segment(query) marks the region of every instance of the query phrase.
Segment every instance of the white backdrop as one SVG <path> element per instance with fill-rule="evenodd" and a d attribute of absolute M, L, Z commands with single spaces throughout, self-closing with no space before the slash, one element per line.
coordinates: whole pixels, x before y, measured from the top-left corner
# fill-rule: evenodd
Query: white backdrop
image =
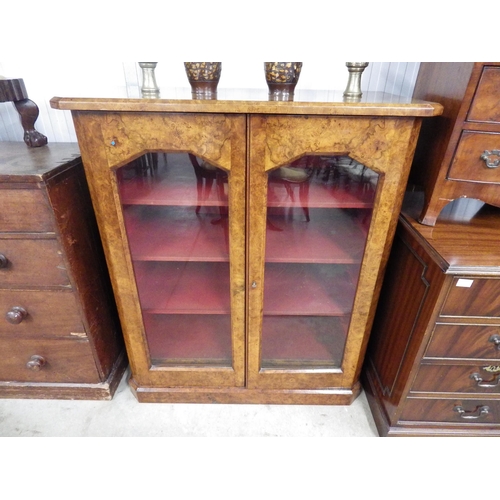
<path fill-rule="evenodd" d="M 49 102 L 52 97 L 137 97 L 142 80 L 141 70 L 136 62 L 98 61 L 78 61 L 67 58 L 59 61 L 27 61 L 0 63 L 0 76 L 23 79 L 30 99 L 38 105 L 40 112 L 35 128 L 48 137 L 49 142 L 77 142 L 70 112 L 51 109 Z M 381 91 L 411 97 L 419 67 L 419 62 L 374 62 L 369 64 L 362 77 L 362 91 Z M 345 90 L 348 74 L 344 62 L 332 62 L 327 66 L 321 61 L 304 61 L 296 93 L 301 89 L 324 90 Z M 228 61 L 223 63 L 219 89 L 266 88 L 262 61 Z M 189 87 L 182 61 L 159 61 L 155 73 L 162 98 L 175 98 L 175 89 Z M 12 103 L 0 103 L 0 141 L 22 141 L 23 133 L 18 114 Z"/>

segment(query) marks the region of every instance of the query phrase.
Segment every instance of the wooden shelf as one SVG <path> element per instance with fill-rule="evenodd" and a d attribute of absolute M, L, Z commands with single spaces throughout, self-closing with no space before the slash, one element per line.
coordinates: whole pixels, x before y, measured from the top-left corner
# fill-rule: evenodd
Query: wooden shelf
<path fill-rule="evenodd" d="M 231 323 L 229 315 L 168 315 L 144 314 L 144 321 L 150 354 L 154 365 L 169 364 L 209 364 L 230 367 L 232 358 L 231 345 Z"/>
<path fill-rule="evenodd" d="M 199 214 L 195 214 L 195 207 L 170 207 L 128 206 L 124 209 L 125 223 L 133 260 L 174 261 L 204 261 L 209 262 L 229 260 L 228 245 L 228 221 L 227 216 L 220 217 L 217 209 L 212 209 L 212 213 L 205 211 Z"/>
<path fill-rule="evenodd" d="M 158 168 L 139 173 L 134 166 L 124 166 L 118 173 L 120 195 L 122 205 L 164 205 L 187 206 L 227 206 L 227 181 L 223 180 L 226 175 L 223 170 L 219 170 L 221 176 L 219 180 L 202 180 L 201 185 L 197 180 L 194 169 L 187 153 L 168 153 L 166 161 L 163 154 L 158 154 Z M 197 190 L 200 185 L 203 191 Z"/>
<path fill-rule="evenodd" d="M 226 216 L 220 216 L 217 209 L 196 215 L 194 207 L 169 207 L 127 206 L 124 211 L 125 221 L 129 242 L 134 260 L 169 261 L 228 261 L 228 220 Z M 300 209 L 292 209 L 295 213 L 270 214 L 268 218 L 268 226 L 266 250 L 266 262 L 359 263 L 362 257 L 370 215 L 368 211 L 353 212 L 338 210 L 314 209 L 310 211 L 310 222 L 305 221 Z M 291 223 L 291 218 L 295 217 L 299 219 Z"/>
<path fill-rule="evenodd" d="M 211 364 L 221 366 L 231 366 L 231 358 L 230 315 L 172 315 L 144 314 L 144 321 L 151 358 L 155 365 L 183 364 Z M 262 363 L 264 368 L 289 367 L 298 366 L 302 363 L 319 365 L 332 368 L 339 367 L 341 363 L 349 321 L 345 318 L 331 317 L 307 317 L 265 316 L 263 326 Z"/>
<path fill-rule="evenodd" d="M 195 176 L 191 179 L 188 175 L 176 177 L 172 176 L 165 172 L 153 177 L 133 179 L 126 181 L 121 185 L 120 192 L 123 205 L 133 204 L 140 205 L 212 206 L 227 206 L 227 182 L 222 183 L 223 189 L 218 189 L 215 181 L 211 189 L 205 189 L 202 195 L 198 196 Z M 310 208 L 372 208 L 374 200 L 374 190 L 364 185 L 341 186 L 326 186 L 322 184 L 311 183 L 306 198 L 301 200 L 298 193 L 299 184 L 289 183 L 289 187 L 295 195 L 291 197 L 283 183 L 270 182 L 268 192 L 268 206 L 289 208 L 306 206 Z"/>
<path fill-rule="evenodd" d="M 187 154 L 169 153 L 166 160 L 159 153 L 157 169 L 138 172 L 135 167 L 125 165 L 119 173 L 119 181 L 121 201 L 123 205 L 165 205 L 188 206 L 227 206 L 228 202 L 227 193 L 228 189 L 226 173 L 220 168 L 218 178 L 211 180 L 204 179 L 199 183 Z M 346 174 L 334 177 L 325 183 L 319 175 L 314 175 L 303 183 L 296 183 L 269 176 L 268 191 L 268 206 L 287 208 L 297 207 L 320 208 L 372 208 L 374 200 L 376 186 L 370 182 L 360 182 L 351 178 Z"/>
<path fill-rule="evenodd" d="M 293 183 L 280 180 L 275 180 L 271 178 L 268 187 L 268 207 L 283 207 L 287 208 L 291 207 L 328 208 L 372 208 L 374 203 L 375 187 L 370 184 L 361 184 L 349 181 L 342 178 L 328 184 L 321 183 L 316 177 L 312 177 L 308 182 L 307 190 L 299 183 Z M 301 196 L 300 192 L 301 186 L 305 193 Z"/>
<path fill-rule="evenodd" d="M 342 316 L 350 314 L 354 297 L 356 284 L 355 276 L 357 276 L 358 266 L 343 266 L 320 264 L 289 264 L 267 263 L 265 270 L 264 307 L 264 315 Z"/>
<path fill-rule="evenodd" d="M 270 209 L 267 221 L 266 246 L 266 262 L 286 262 L 335 263 L 346 264 L 359 263 L 362 259 L 371 212 L 367 210 L 356 211 L 327 209 L 315 209 L 309 210 L 310 221 L 306 221 L 302 209 Z"/>
<path fill-rule="evenodd" d="M 151 313 L 186 314 L 230 314 L 230 306 L 229 263 L 211 262 L 140 262 L 133 262 L 142 310 Z"/>
<path fill-rule="evenodd" d="M 229 267 L 227 263 L 213 262 L 148 262 L 140 261 L 134 264 L 142 310 L 151 313 L 178 314 L 229 314 L 230 306 Z M 266 273 L 264 297 L 264 314 L 269 315 L 342 316 L 350 313 L 356 286 L 357 266 L 340 266 L 321 264 L 285 264 L 271 263 L 266 265 Z"/>
<path fill-rule="evenodd" d="M 342 360 L 348 325 L 348 318 L 330 317 L 319 317 L 303 316 L 299 317 L 281 316 L 264 316 L 262 338 L 262 368 L 282 368 L 287 365 L 300 367 L 302 362 L 308 366 L 312 363 L 322 365 L 326 367 L 340 367 Z"/>
<path fill-rule="evenodd" d="M 141 181 L 137 180 L 130 181 L 123 185 L 120 191 L 123 205 L 133 204 L 138 205 L 163 205 L 186 206 L 227 206 L 227 194 L 223 197 L 219 198 L 217 191 L 215 187 L 209 192 L 204 192 L 204 196 L 198 196 L 196 190 L 196 180 L 185 184 L 177 183 L 170 183 L 165 179 L 160 177 L 159 179 L 154 178 Z M 224 185 L 227 191 L 227 184 Z"/>

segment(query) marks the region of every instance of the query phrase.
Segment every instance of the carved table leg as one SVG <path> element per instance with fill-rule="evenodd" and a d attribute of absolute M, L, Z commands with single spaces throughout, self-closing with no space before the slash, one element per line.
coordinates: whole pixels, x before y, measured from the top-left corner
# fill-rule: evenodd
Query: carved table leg
<path fill-rule="evenodd" d="M 34 125 L 39 115 L 39 110 L 37 105 L 29 99 L 24 99 L 13 102 L 21 118 L 21 123 L 24 130 L 24 142 L 30 147 L 39 147 L 47 144 L 47 137 L 35 130 Z"/>

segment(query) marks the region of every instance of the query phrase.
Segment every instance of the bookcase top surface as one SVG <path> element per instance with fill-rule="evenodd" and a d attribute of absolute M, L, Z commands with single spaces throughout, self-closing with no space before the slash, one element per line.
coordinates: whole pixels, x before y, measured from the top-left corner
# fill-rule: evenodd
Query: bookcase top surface
<path fill-rule="evenodd" d="M 359 101 L 348 101 L 343 99 L 343 91 L 316 91 L 308 90 L 296 91 L 293 101 L 269 101 L 267 89 L 223 89 L 218 92 L 217 99 L 207 100 L 194 100 L 189 89 L 173 89 L 161 93 L 162 98 L 154 99 L 149 98 L 89 97 L 53 97 L 50 102 L 52 108 L 63 110 L 109 112 L 152 112 L 215 113 L 274 114 L 303 115 L 376 116 L 427 117 L 440 115 L 444 109 L 441 104 L 424 101 L 383 93 L 365 92 Z"/>

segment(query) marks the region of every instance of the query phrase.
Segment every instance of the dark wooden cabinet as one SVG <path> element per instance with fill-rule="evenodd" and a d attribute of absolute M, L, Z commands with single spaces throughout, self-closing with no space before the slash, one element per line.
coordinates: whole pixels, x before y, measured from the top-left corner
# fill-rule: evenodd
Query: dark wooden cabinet
<path fill-rule="evenodd" d="M 418 220 L 425 225 L 434 225 L 442 209 L 451 201 L 462 197 L 475 198 L 500 208 L 500 63 L 466 62 L 429 63 L 421 63 L 414 91 L 413 98 L 436 101 L 444 105 L 444 112 L 438 119 L 424 122 L 416 151 L 409 181 L 425 189 L 425 203 Z"/>
<path fill-rule="evenodd" d="M 0 143 L 0 312 L 0 398 L 111 399 L 127 365 L 121 330 L 97 226 L 77 144 L 52 144 L 38 148 L 29 148 L 23 143 Z"/>
<path fill-rule="evenodd" d="M 360 393 L 359 376 L 379 290 L 422 118 L 440 114 L 440 104 L 406 101 L 398 97 L 366 95 L 360 102 L 314 101 L 273 102 L 264 92 L 261 100 L 77 99 L 54 98 L 51 102 L 56 109 L 71 109 L 108 262 L 131 365 L 130 384 L 140 402 L 186 402 L 348 404 Z"/>
<path fill-rule="evenodd" d="M 459 200 L 445 208 L 434 228 L 416 222 L 422 206 L 408 202 L 401 216 L 387 271 L 364 365 L 363 380 L 369 401 L 380 435 L 429 435 L 500 436 L 500 209 L 487 205 L 481 207 L 469 200 Z"/>

